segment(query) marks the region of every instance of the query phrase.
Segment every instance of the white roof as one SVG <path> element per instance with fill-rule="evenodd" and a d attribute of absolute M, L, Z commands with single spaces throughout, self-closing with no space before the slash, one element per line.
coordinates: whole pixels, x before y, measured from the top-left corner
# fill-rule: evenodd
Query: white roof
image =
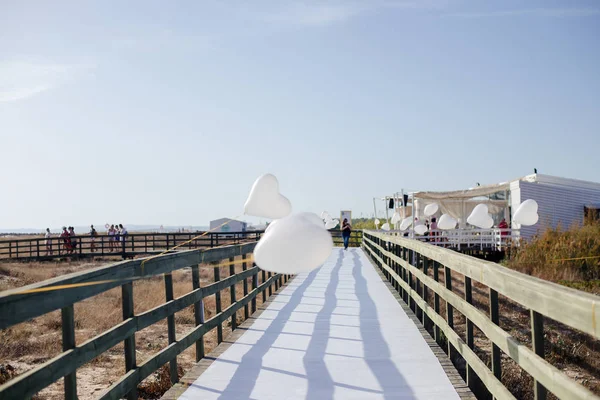
<path fill-rule="evenodd" d="M 226 222 L 224 221 L 233 222 L 245 223 L 247 222 L 243 221 L 232 219 L 225 217 L 214 220 L 209 221 L 212 223 L 219 222 Z"/>
<path fill-rule="evenodd" d="M 485 185 L 463 190 L 439 192 L 433 191 L 422 191 L 414 192 L 414 197 L 424 199 L 469 199 L 480 196 L 486 196 L 500 191 L 509 190 L 511 182 L 503 182 L 498 184 Z M 523 181 L 548 185 L 600 191 L 600 183 L 541 174 L 532 174 L 511 181 L 515 182 Z"/>
<path fill-rule="evenodd" d="M 600 190 L 600 183 L 569 178 L 566 178 L 548 175 L 540 174 L 530 174 L 517 180 L 521 181 L 525 181 L 530 182 L 557 186 L 568 187 L 592 190 Z"/>

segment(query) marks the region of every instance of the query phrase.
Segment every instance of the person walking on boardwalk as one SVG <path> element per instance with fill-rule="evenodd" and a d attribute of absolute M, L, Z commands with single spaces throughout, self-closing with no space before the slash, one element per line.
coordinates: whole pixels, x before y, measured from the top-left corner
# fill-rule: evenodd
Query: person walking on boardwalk
<path fill-rule="evenodd" d="M 46 255 L 51 255 L 53 254 L 52 250 L 51 237 L 50 229 L 48 228 L 47 227 L 45 235 L 45 239 Z"/>
<path fill-rule="evenodd" d="M 349 244 L 349 240 L 351 233 L 351 225 L 345 217 L 342 224 L 342 235 L 344 246 L 344 250 L 347 250 Z"/>
<path fill-rule="evenodd" d="M 89 235 L 90 233 L 91 239 L 91 243 L 90 248 L 91 246 L 91 252 L 95 252 L 95 241 L 98 235 L 98 234 L 93 225 L 91 225 L 91 229 Z"/>

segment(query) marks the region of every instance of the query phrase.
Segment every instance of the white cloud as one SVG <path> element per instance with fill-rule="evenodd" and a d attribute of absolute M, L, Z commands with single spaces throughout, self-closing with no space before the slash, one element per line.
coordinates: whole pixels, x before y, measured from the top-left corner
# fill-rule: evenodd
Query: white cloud
<path fill-rule="evenodd" d="M 300 2 L 280 2 L 276 3 L 266 11 L 259 11 L 255 9 L 247 10 L 248 14 L 256 18 L 269 23 L 276 23 L 295 26 L 326 26 L 347 21 L 354 18 L 376 10 L 394 8 L 428 9 L 444 7 L 449 0 L 379 0 L 361 1 L 343 0 L 324 1 L 308 0 Z"/>
<path fill-rule="evenodd" d="M 501 11 L 479 12 L 461 12 L 446 14 L 449 17 L 474 18 L 504 17 L 519 16 L 557 17 L 588 17 L 600 15 L 600 9 L 596 8 L 535 8 L 533 9 L 509 10 Z"/>
<path fill-rule="evenodd" d="M 75 65 L 57 64 L 35 61 L 24 61 L 6 60 L 0 62 L 0 102 L 11 102 L 26 99 L 65 84 L 66 83 L 81 76 L 82 72 L 89 71 L 92 67 L 88 65 Z"/>
<path fill-rule="evenodd" d="M 43 92 L 52 88 L 52 85 L 37 85 L 39 86 L 24 87 L 18 88 L 18 87 L 5 90 L 0 89 L 0 102 L 10 102 L 28 98 Z"/>

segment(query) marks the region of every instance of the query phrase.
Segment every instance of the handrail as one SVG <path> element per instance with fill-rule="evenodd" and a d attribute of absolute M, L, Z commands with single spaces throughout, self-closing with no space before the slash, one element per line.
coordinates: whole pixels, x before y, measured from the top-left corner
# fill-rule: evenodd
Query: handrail
<path fill-rule="evenodd" d="M 46 260 L 61 258 L 101 257 L 112 256 L 121 257 L 125 259 L 140 255 L 159 254 L 172 249 L 177 246 L 177 250 L 186 250 L 212 248 L 226 244 L 239 244 L 244 242 L 260 240 L 265 231 L 245 231 L 241 232 L 207 232 L 185 233 L 134 233 L 126 235 L 124 239 L 118 241 L 110 241 L 114 236 L 102 235 L 93 238 L 89 235 L 79 235 L 69 238 L 78 244 L 70 250 L 65 244 L 63 239 L 55 235 L 49 239 L 49 251 L 46 247 L 46 239 L 42 237 L 23 239 L 0 240 L 0 261 L 17 261 Z M 350 246 L 360 246 L 362 231 L 353 231 L 350 238 Z M 341 244 L 341 231 L 333 228 L 330 232 L 336 244 Z"/>
<path fill-rule="evenodd" d="M 236 328 L 235 313 L 241 309 L 256 311 L 256 298 L 261 292 L 265 301 L 267 288 L 270 296 L 274 285 L 276 290 L 289 279 L 289 275 L 267 274 L 254 265 L 247 269 L 247 257 L 254 249 L 256 242 L 204 250 L 193 250 L 167 254 L 152 258 L 121 262 L 81 272 L 74 273 L 12 290 L 0 292 L 0 329 L 7 328 L 55 310 L 62 309 L 63 352 L 41 365 L 7 382 L 0 386 L 0 398 L 27 398 L 61 378 L 65 377 L 65 399 L 77 399 L 76 369 L 94 359 L 120 342 L 125 342 L 124 350 L 127 372 L 100 396 L 107 399 L 137 398 L 136 390 L 138 383 L 165 364 L 170 363 L 172 384 L 177 380 L 177 355 L 195 343 L 198 362 L 204 355 L 203 336 L 214 328 L 218 329 L 218 342 L 223 341 L 222 324 L 232 317 L 232 329 Z M 75 344 L 74 304 L 118 286 L 122 287 L 123 322 L 81 344 Z M 147 278 L 163 274 L 168 301 L 152 309 L 137 315 L 133 314 L 133 280 Z M 169 333 L 169 345 L 149 359 L 136 365 L 134 333 L 167 318 Z M 242 257 L 242 272 L 235 273 L 234 266 L 230 265 L 230 276 L 220 280 L 219 265 L 214 266 L 215 282 L 203 287 L 200 286 L 199 264 L 218 262 L 227 259 L 231 262 L 238 256 Z M 172 272 L 186 267 L 192 267 L 193 290 L 177 299 L 172 297 Z M 175 313 L 194 305 L 195 328 L 180 339 L 175 338 Z M 203 321 L 203 299 L 211 295 L 215 296 L 217 312 L 209 321 Z M 229 288 L 232 302 L 228 308 L 221 310 L 221 292 Z M 235 285 L 244 281 L 244 297 L 235 300 Z M 252 277 L 252 290 L 248 291 L 247 282 Z M 259 285 L 259 275 L 263 276 Z"/>
<path fill-rule="evenodd" d="M 363 234 L 363 246 L 383 271 L 389 280 L 393 282 L 425 325 L 428 320 L 435 325 L 434 334 L 439 341 L 441 331 L 448 340 L 449 346 L 460 353 L 467 363 L 467 379 L 474 372 L 495 398 L 510 399 L 514 398 L 500 380 L 500 349 L 535 379 L 536 398 L 545 398 L 546 389 L 562 399 L 600 399 L 587 389 L 544 360 L 543 331 L 543 318 L 547 317 L 600 339 L 600 328 L 597 323 L 600 319 L 600 297 L 568 288 L 514 271 L 496 264 L 422 242 L 366 230 Z M 498 325 L 499 318 L 498 293 L 531 310 L 533 350 L 519 342 Z M 492 342 L 492 371 L 485 365 L 473 350 L 473 324 Z M 490 317 L 472 305 L 472 281 L 477 281 L 489 287 L 490 295 Z M 463 314 L 467 322 L 467 342 L 463 341 L 453 328 L 453 309 Z M 465 299 L 460 297 L 452 291 L 451 275 L 454 271 L 465 276 Z M 445 320 L 439 313 L 439 298 L 446 300 L 448 312 Z M 438 282 L 439 269 L 444 269 L 445 282 Z M 433 292 L 434 308 L 428 304 L 429 291 Z M 429 268 L 433 268 L 433 279 L 427 272 Z"/>
<path fill-rule="evenodd" d="M 245 231 L 242 232 L 148 233 L 129 233 L 116 240 L 114 236 L 103 234 L 93 237 L 89 235 L 78 235 L 67 238 L 71 242 L 75 242 L 76 246 L 70 246 L 66 243 L 64 238 L 54 235 L 48 239 L 42 236 L 32 238 L 0 240 L 0 261 L 10 260 L 17 261 L 44 260 L 69 257 L 73 258 L 107 256 L 120 256 L 124 258 L 129 258 L 137 255 L 158 254 L 176 247 L 182 250 L 186 249 L 211 248 L 228 244 L 237 244 L 247 241 L 255 241 L 259 240 L 264 231 Z"/>

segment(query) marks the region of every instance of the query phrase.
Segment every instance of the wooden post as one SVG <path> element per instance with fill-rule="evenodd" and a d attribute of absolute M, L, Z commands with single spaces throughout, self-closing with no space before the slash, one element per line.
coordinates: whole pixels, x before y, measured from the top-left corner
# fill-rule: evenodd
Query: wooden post
<path fill-rule="evenodd" d="M 36 240 L 37 254 L 38 259 L 40 256 L 40 240 L 38 240 L 40 239 Z"/>
<path fill-rule="evenodd" d="M 438 293 L 434 293 L 434 311 L 438 316 L 440 312 L 440 298 Z M 439 282 L 439 264 L 437 261 L 433 261 L 433 279 L 437 282 Z M 435 324 L 434 331 L 434 338 L 438 344 L 441 339 L 441 334 L 439 326 Z"/>
<path fill-rule="evenodd" d="M 474 348 L 474 343 L 473 324 L 466 316 L 466 342 L 468 347 L 472 349 Z M 473 304 L 472 297 L 472 281 L 470 277 L 465 276 L 464 283 L 465 297 L 465 301 L 470 304 Z M 466 369 L 467 383 L 471 389 L 473 388 L 475 376 L 474 372 L 467 362 Z"/>
<path fill-rule="evenodd" d="M 122 307 L 123 321 L 134 317 L 134 307 L 133 286 L 133 282 L 129 282 L 121 285 L 122 293 Z M 124 344 L 125 362 L 126 372 L 136 368 L 135 334 L 133 334 L 124 340 Z M 127 400 L 137 400 L 138 396 L 137 393 L 137 389 L 134 389 L 127 394 Z"/>
<path fill-rule="evenodd" d="M 230 305 L 232 305 L 236 303 L 236 287 L 235 283 L 230 286 Z M 230 276 L 236 275 L 235 274 L 235 265 L 233 264 L 234 260 L 234 257 L 230 257 L 229 260 L 230 264 L 229 268 Z M 232 315 L 231 320 L 231 327 L 232 331 L 236 329 L 237 319 L 236 321 L 237 316 L 237 312 Z"/>
<path fill-rule="evenodd" d="M 489 294 L 490 306 L 490 317 L 491 321 L 497 325 L 499 325 L 499 307 L 498 292 L 490 288 Z M 492 343 L 492 371 L 497 379 L 500 380 L 501 378 L 501 356 L 500 349 L 496 345 Z"/>
<path fill-rule="evenodd" d="M 427 257 L 423 256 L 422 257 L 423 272 L 426 277 L 428 274 L 429 260 Z M 426 305 L 427 303 L 428 305 L 428 287 L 424 284 L 422 284 L 422 297 Z M 430 321 L 424 309 L 423 312 L 423 325 L 427 330 L 430 326 Z"/>
<path fill-rule="evenodd" d="M 248 279 L 244 277 L 243 284 L 243 291 L 244 297 L 248 295 Z M 245 320 L 249 318 L 249 306 L 247 303 L 244 307 L 244 318 Z M 247 269 L 247 264 L 245 261 L 248 255 L 244 254 L 242 256 L 242 260 L 245 260 L 242 264 L 242 271 L 246 271 Z"/>
<path fill-rule="evenodd" d="M 264 290 L 262 292 L 262 299 L 263 303 L 266 302 L 266 296 L 267 292 L 268 291 Z M 263 284 L 266 280 L 266 273 L 263 269 L 262 272 L 262 282 Z"/>
<path fill-rule="evenodd" d="M 400 264 L 399 263 L 398 274 L 401 280 L 402 279 L 403 279 L 404 274 L 403 276 L 404 267 Z M 404 255 L 404 247 L 401 246 L 398 250 L 398 256 L 403 259 Z M 399 284 L 399 289 L 402 300 L 403 299 L 405 298 L 405 291 L 403 287 Z"/>
<path fill-rule="evenodd" d="M 74 306 L 70 305 L 61 309 L 62 329 L 62 344 L 63 352 L 74 348 L 76 347 L 75 338 Z M 65 400 L 77 400 L 76 370 L 64 377 L 64 384 Z"/>
<path fill-rule="evenodd" d="M 408 271 L 408 280 L 409 288 L 413 290 L 415 289 L 414 284 L 413 276 L 412 272 Z M 416 314 L 416 307 L 415 302 L 411 295 L 409 293 L 409 305 L 412 311 Z M 413 263 L 414 257 L 414 250 L 409 250 L 409 264 L 414 265 Z"/>
<path fill-rule="evenodd" d="M 448 302 L 446 302 L 447 323 L 452 330 L 454 326 L 453 313 L 453 306 Z M 448 290 L 452 291 L 452 286 L 451 269 L 445 266 L 444 268 L 445 282 L 445 286 Z M 448 351 L 448 356 L 451 357 L 452 355 L 452 346 L 449 340 L 447 345 Z"/>
<path fill-rule="evenodd" d="M 417 294 L 417 295 L 422 297 L 422 286 L 420 281 L 418 277 L 416 275 L 415 278 L 415 290 Z M 415 302 L 416 314 L 418 319 L 422 324 L 423 322 L 423 311 Z M 420 268 L 420 264 L 421 254 L 417 252 L 413 252 L 415 265 L 418 268 Z"/>
<path fill-rule="evenodd" d="M 256 271 L 256 272 L 252 277 L 252 290 L 256 289 L 258 286 L 258 271 Z M 251 303 L 251 311 L 252 313 L 256 312 L 257 306 L 256 296 L 252 298 Z M 253 263 L 253 268 L 257 265 Z"/>
<path fill-rule="evenodd" d="M 174 299 L 172 274 L 167 272 L 164 276 L 166 296 L 166 301 L 168 302 Z M 173 313 L 167 317 L 168 327 L 168 338 L 169 344 L 176 342 L 176 336 L 175 317 Z M 178 383 L 177 355 L 169 362 L 170 366 L 170 379 L 172 384 Z"/>
<path fill-rule="evenodd" d="M 195 325 L 198 326 L 204 323 L 204 313 L 203 298 L 194 304 L 194 311 Z M 192 265 L 192 276 L 193 290 L 200 289 L 200 280 L 199 265 Z M 204 341 L 203 334 L 196 343 L 196 362 L 200 361 L 204 356 Z"/>
<path fill-rule="evenodd" d="M 533 350 L 537 355 L 543 359 L 545 358 L 544 350 L 544 346 L 543 315 L 531 309 L 531 321 L 532 343 Z M 538 381 L 534 380 L 534 400 L 545 400 L 547 397 L 547 389 L 542 385 Z"/>
<path fill-rule="evenodd" d="M 399 265 L 396 261 L 392 260 L 390 260 L 390 265 L 393 270 L 397 275 L 399 270 Z M 394 244 L 391 244 L 391 248 L 389 250 L 392 254 L 397 255 L 397 251 L 398 245 Z M 390 283 L 392 283 L 392 287 L 397 291 L 399 291 L 399 287 L 398 283 L 395 279 Z"/>
<path fill-rule="evenodd" d="M 221 293 L 222 292 L 218 291 L 215 293 L 216 313 L 217 314 L 221 313 L 222 309 L 221 308 Z M 223 340 L 223 332 L 222 323 L 221 323 L 217 325 L 217 341 L 219 345 Z M 220 267 L 214 267 L 214 281 L 216 282 L 220 281 Z"/>
<path fill-rule="evenodd" d="M 272 295 L 272 283 L 270 283 L 268 287 L 268 296 L 271 297 Z M 270 279 L 272 276 L 272 272 L 268 272 L 268 278 Z"/>
<path fill-rule="evenodd" d="M 409 284 L 408 268 L 403 268 L 402 275 L 403 279 L 405 283 Z M 405 290 L 404 293 L 404 300 L 406 304 L 410 306 L 410 295 L 409 291 Z M 409 259 L 409 250 L 406 248 L 404 248 L 404 259 L 407 263 Z"/>

